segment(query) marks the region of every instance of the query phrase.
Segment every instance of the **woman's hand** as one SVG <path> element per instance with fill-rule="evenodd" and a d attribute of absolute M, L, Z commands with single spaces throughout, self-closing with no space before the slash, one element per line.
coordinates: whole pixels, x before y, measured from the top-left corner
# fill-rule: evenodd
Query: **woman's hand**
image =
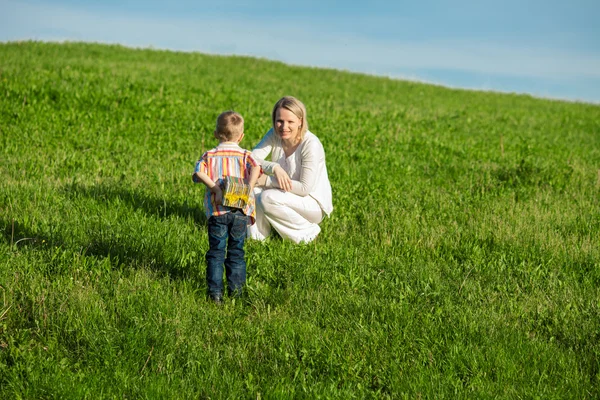
<path fill-rule="evenodd" d="M 292 184 L 291 180 L 286 172 L 281 166 L 277 165 L 274 169 L 273 171 L 274 175 L 276 178 L 280 189 L 286 192 L 290 191 L 292 188 Z"/>

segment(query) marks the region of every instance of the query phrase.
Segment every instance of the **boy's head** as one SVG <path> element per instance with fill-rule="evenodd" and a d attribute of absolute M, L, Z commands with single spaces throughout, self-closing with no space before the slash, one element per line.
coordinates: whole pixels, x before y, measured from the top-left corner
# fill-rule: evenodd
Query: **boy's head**
<path fill-rule="evenodd" d="M 232 111 L 225 111 L 218 116 L 214 136 L 221 142 L 230 141 L 235 142 L 239 142 L 243 136 L 244 128 L 244 119 L 239 113 Z"/>

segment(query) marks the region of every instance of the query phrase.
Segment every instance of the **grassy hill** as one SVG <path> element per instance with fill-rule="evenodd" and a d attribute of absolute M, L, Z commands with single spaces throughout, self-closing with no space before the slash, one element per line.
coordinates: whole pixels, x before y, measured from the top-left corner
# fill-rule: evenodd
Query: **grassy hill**
<path fill-rule="evenodd" d="M 259 59 L 135 49 L 96 44 L 0 43 L 0 398 L 360 398 L 598 398 L 600 394 L 600 105 L 543 100 L 521 95 L 466 91 L 323 69 L 294 67 Z M 217 114 L 233 108 L 247 119 L 243 147 L 252 148 L 269 127 L 271 109 L 276 100 L 289 93 L 307 104 L 310 128 L 324 143 L 334 195 L 334 211 L 315 244 L 295 245 L 275 237 L 264 243 L 247 242 L 248 279 L 247 298 L 218 308 L 205 299 L 204 256 L 207 246 L 201 187 L 190 182 L 194 164 L 203 151 L 215 145 L 212 133 Z"/>

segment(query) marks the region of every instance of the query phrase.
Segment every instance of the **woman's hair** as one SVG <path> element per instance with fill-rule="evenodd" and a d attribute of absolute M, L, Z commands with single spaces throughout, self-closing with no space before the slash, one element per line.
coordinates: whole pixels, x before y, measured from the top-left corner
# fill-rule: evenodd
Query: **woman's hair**
<path fill-rule="evenodd" d="M 225 111 L 218 116 L 217 120 L 215 133 L 217 137 L 221 140 L 228 141 L 232 141 L 237 139 L 243 132 L 244 124 L 244 120 L 242 116 L 238 113 L 233 111 Z"/>
<path fill-rule="evenodd" d="M 308 124 L 307 113 L 305 105 L 299 100 L 292 96 L 284 96 L 276 103 L 273 109 L 272 113 L 272 117 L 273 129 L 276 130 L 276 113 L 279 108 L 285 108 L 291 112 L 302 121 L 300 128 L 300 137 L 301 141 L 303 140 L 305 135 L 308 130 Z"/>

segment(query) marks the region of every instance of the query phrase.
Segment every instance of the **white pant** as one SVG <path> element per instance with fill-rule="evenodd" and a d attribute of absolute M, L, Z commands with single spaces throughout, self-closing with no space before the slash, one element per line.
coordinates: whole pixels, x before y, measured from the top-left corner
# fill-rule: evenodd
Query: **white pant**
<path fill-rule="evenodd" d="M 289 192 L 285 192 L 278 189 L 269 189 L 255 188 L 254 192 L 256 200 L 256 223 L 248 228 L 248 237 L 263 241 L 270 233 L 273 227 L 282 238 L 291 240 L 296 243 L 309 242 L 315 239 L 320 231 L 319 225 L 323 216 L 321 208 L 317 201 L 310 196 L 302 197 Z"/>

